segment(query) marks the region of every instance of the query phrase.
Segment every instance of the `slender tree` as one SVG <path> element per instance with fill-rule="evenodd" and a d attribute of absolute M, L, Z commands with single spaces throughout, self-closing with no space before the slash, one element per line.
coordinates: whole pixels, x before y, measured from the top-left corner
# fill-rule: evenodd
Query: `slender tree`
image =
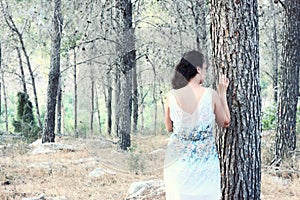
<path fill-rule="evenodd" d="M 0 81 L 0 118 L 2 114 L 2 81 Z M 2 44 L 0 40 L 0 73 L 2 70 Z"/>
<path fill-rule="evenodd" d="M 1 89 L 3 88 L 4 105 L 5 109 L 4 107 L 5 117 L 5 129 L 7 134 L 8 132 L 8 113 L 7 96 L 6 88 L 4 72 L 2 65 L 2 44 L 0 41 L 0 70 L 1 76 L 0 87 L 1 85 L 0 90 L 0 98 L 1 96 Z M 0 108 L 1 106 L 2 106 L 1 101 L 0 99 Z M 1 108 L 0 109 L 0 115 L 1 117 L 1 112 L 2 112 Z"/>
<path fill-rule="evenodd" d="M 61 0 L 54 0 L 54 13 L 52 21 L 53 27 L 51 41 L 52 45 L 51 50 L 51 56 L 50 65 L 49 78 L 47 94 L 47 107 L 45 119 L 44 124 L 43 135 L 42 142 L 55 142 L 55 132 L 54 134 L 55 126 L 55 113 L 57 93 L 59 81 L 60 71 L 60 50 L 61 46 L 62 28 L 63 21 L 62 20 L 61 4 Z"/>
<path fill-rule="evenodd" d="M 274 102 L 276 102 L 277 104 L 278 96 L 278 76 L 279 58 L 279 53 L 277 28 L 277 14 L 275 13 L 276 9 L 275 11 L 274 1 L 272 0 L 270 0 L 271 9 L 272 13 L 272 41 L 271 46 L 272 44 L 272 48 L 273 54 L 272 52 L 273 68 L 273 77 L 272 75 L 273 80 L 274 98 L 273 96 Z"/>
<path fill-rule="evenodd" d="M 25 76 L 23 65 L 23 63 L 21 53 L 19 47 L 16 48 L 18 54 L 19 62 L 20 69 L 21 75 L 21 80 L 23 87 L 23 92 L 26 93 L 27 93 L 27 89 L 26 85 Z"/>
<path fill-rule="evenodd" d="M 258 45 L 259 41 L 258 34 L 258 19 L 257 0 L 211 0 L 212 12 L 211 16 L 212 20 L 212 41 L 213 65 L 216 70 L 216 74 L 220 73 L 222 68 L 231 81 L 228 90 L 228 101 L 231 112 L 231 124 L 229 128 L 220 132 L 218 139 L 218 147 L 220 156 L 222 191 L 223 199 L 260 199 L 261 165 L 261 158 L 260 154 L 261 148 L 260 138 L 261 134 L 261 107 L 260 90 L 259 67 L 259 58 Z"/>
<path fill-rule="evenodd" d="M 278 1 L 283 5 L 284 9 L 283 43 L 282 60 L 279 71 L 280 76 L 279 87 L 278 112 L 278 116 L 277 131 L 275 143 L 275 156 L 274 163 L 279 166 L 281 162 L 288 154 L 296 149 L 296 115 L 299 93 L 299 79 L 300 51 L 300 0 L 295 1 Z"/>
<path fill-rule="evenodd" d="M 60 74 L 58 87 L 57 94 L 57 120 L 56 125 L 57 123 L 56 133 L 59 135 L 63 134 L 62 133 L 61 129 L 62 125 L 62 78 Z"/>
<path fill-rule="evenodd" d="M 78 134 L 78 129 L 77 127 L 78 123 L 77 116 L 78 118 L 77 113 L 78 96 L 77 92 L 78 88 L 77 90 L 77 65 L 76 63 L 77 61 L 76 46 L 74 46 L 73 53 L 73 60 L 74 64 L 73 73 L 74 80 L 73 78 L 74 88 L 74 105 L 73 103 L 74 109 L 74 127 L 75 137 L 76 137 L 80 136 Z"/>

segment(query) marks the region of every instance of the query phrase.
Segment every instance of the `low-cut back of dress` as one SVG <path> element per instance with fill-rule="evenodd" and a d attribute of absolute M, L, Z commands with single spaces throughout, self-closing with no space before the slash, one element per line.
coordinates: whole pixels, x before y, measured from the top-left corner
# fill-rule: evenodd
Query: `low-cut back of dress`
<path fill-rule="evenodd" d="M 166 190 L 166 200 L 217 200 L 221 198 L 220 181 L 220 173 L 218 153 L 216 149 L 215 140 L 213 133 L 213 128 L 215 120 L 212 103 L 212 96 L 211 89 L 206 88 L 194 112 L 192 113 L 185 112 L 177 103 L 174 91 L 171 91 L 171 95 L 169 97 L 170 117 L 173 122 L 173 132 L 171 135 L 166 154 L 164 166 L 164 179 Z"/>

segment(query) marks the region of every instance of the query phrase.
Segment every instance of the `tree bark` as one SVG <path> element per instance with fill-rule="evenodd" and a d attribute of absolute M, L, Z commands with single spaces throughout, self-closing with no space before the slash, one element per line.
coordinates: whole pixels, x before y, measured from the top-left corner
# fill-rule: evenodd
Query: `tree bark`
<path fill-rule="evenodd" d="M 61 130 L 62 124 L 62 79 L 60 74 L 58 87 L 57 100 L 57 124 L 56 122 L 57 126 L 56 132 L 59 136 L 60 135 L 62 134 Z"/>
<path fill-rule="evenodd" d="M 283 31 L 284 35 L 283 48 L 282 54 L 283 60 L 280 67 L 279 95 L 278 104 L 278 116 L 277 131 L 275 143 L 275 164 L 279 166 L 281 162 L 288 154 L 296 149 L 296 116 L 299 93 L 299 83 L 300 43 L 300 31 L 299 33 L 300 25 L 300 1 L 298 0 L 296 1 L 284 1 L 284 24 Z"/>
<path fill-rule="evenodd" d="M 0 81 L 0 118 L 1 120 L 2 110 L 2 81 Z M 2 45 L 0 40 L 0 73 L 2 70 Z"/>
<path fill-rule="evenodd" d="M 91 108 L 90 113 L 90 133 L 93 134 L 94 132 L 94 125 L 93 127 L 94 122 L 94 118 L 95 102 L 94 104 L 95 96 L 95 83 L 94 79 L 92 75 L 92 72 L 91 75 L 91 106 L 90 110 Z"/>
<path fill-rule="evenodd" d="M 74 127 L 75 137 L 78 137 L 79 136 L 77 126 L 78 125 L 77 118 L 77 106 L 78 102 L 77 87 L 77 67 L 76 63 L 77 61 L 76 48 L 76 44 L 73 49 L 73 60 L 74 64 L 73 73 L 74 81 L 73 79 L 74 87 Z"/>
<path fill-rule="evenodd" d="M 0 71 L 1 75 L 0 90 L 0 116 L 2 112 L 1 107 L 2 106 L 1 99 L 1 90 L 3 87 L 4 104 L 5 120 L 5 130 L 7 134 L 8 132 L 8 109 L 7 100 L 6 87 L 4 75 L 4 71 L 2 67 L 2 45 L 0 41 Z"/>
<path fill-rule="evenodd" d="M 28 94 L 27 91 L 26 83 L 25 79 L 25 75 L 23 65 L 21 53 L 19 48 L 18 47 L 16 48 L 17 50 L 19 61 L 19 63 L 21 75 L 21 80 L 23 87 L 23 92 L 27 94 Z"/>
<path fill-rule="evenodd" d="M 135 61 L 136 59 L 134 30 L 132 24 L 132 5 L 131 0 L 121 0 L 121 9 L 122 17 L 121 15 L 122 23 L 122 40 L 121 55 L 120 53 L 121 58 L 120 75 L 121 83 L 121 87 L 119 107 L 118 111 L 119 119 L 119 130 L 120 140 L 119 145 L 122 150 L 126 150 L 131 144 L 130 134 L 131 130 L 131 123 L 132 101 L 132 70 L 135 66 Z"/>
<path fill-rule="evenodd" d="M 111 85 L 109 83 L 111 80 L 111 71 L 110 69 L 107 73 L 106 78 L 107 76 L 107 91 L 106 100 L 107 116 L 107 131 L 108 135 L 111 135 L 112 127 L 112 95 L 113 89 Z"/>
<path fill-rule="evenodd" d="M 270 3 L 272 12 L 272 16 L 273 20 L 272 23 L 273 34 L 272 43 L 272 47 L 273 53 L 272 51 L 273 63 L 273 80 L 274 98 L 273 96 L 274 102 L 276 102 L 277 104 L 278 98 L 278 76 L 279 58 L 278 48 L 277 25 L 277 17 L 275 12 L 274 1 L 272 0 L 270 0 Z"/>
<path fill-rule="evenodd" d="M 137 72 L 136 67 L 133 67 L 132 72 L 132 82 L 133 80 L 132 87 L 132 91 L 133 89 L 132 93 L 133 97 L 132 95 L 133 103 L 133 132 L 137 132 L 138 116 L 138 89 L 137 76 Z M 136 65 L 134 62 L 134 66 Z"/>
<path fill-rule="evenodd" d="M 260 140 L 261 130 L 261 106 L 259 73 L 258 24 L 258 19 L 257 0 L 238 0 L 212 0 L 212 28 L 211 32 L 212 36 L 212 51 L 213 55 L 212 62 L 217 75 L 223 68 L 229 78 L 230 82 L 228 90 L 228 102 L 231 113 L 231 124 L 229 128 L 221 131 L 218 135 L 218 146 L 220 157 L 222 192 L 222 199 L 260 199 L 261 177 L 261 144 Z"/>
<path fill-rule="evenodd" d="M 5 130 L 7 134 L 8 132 L 8 107 L 7 98 L 6 87 L 4 75 L 4 71 L 1 67 L 1 75 L 3 91 L 4 100 L 4 104 L 5 120 Z"/>
<path fill-rule="evenodd" d="M 60 71 L 60 52 L 61 44 L 62 30 L 62 26 L 63 20 L 62 22 L 61 4 L 61 0 L 54 0 L 54 15 L 52 20 L 53 26 L 53 30 L 51 40 L 52 45 L 51 49 L 51 53 L 50 68 L 48 85 L 47 94 L 47 106 L 44 124 L 42 143 L 49 142 L 55 142 L 55 132 L 54 134 L 55 126 L 55 113 L 57 93 L 59 81 Z"/>
<path fill-rule="evenodd" d="M 99 107 L 99 98 L 97 89 L 95 89 L 95 103 L 97 115 L 98 120 L 99 132 L 101 135 L 102 133 L 101 118 L 101 115 Z"/>

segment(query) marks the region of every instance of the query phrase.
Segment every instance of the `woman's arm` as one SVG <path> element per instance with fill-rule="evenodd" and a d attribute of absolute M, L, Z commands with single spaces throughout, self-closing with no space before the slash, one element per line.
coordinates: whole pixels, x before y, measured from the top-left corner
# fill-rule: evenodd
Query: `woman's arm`
<path fill-rule="evenodd" d="M 165 123 L 166 129 L 168 132 L 172 132 L 173 130 L 173 123 L 170 117 L 170 113 L 169 100 L 169 94 L 168 94 L 166 99 L 165 106 Z"/>
<path fill-rule="evenodd" d="M 229 80 L 227 79 L 225 75 L 220 75 L 218 89 L 218 93 L 215 91 L 213 91 L 214 110 L 215 110 L 216 120 L 217 124 L 221 127 L 229 127 L 230 123 L 230 113 L 227 101 L 226 94 L 227 89 L 229 84 Z"/>

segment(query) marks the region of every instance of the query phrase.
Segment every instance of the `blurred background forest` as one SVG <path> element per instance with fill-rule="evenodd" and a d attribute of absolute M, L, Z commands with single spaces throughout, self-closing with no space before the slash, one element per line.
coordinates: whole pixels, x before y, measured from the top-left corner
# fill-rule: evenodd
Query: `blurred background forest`
<path fill-rule="evenodd" d="M 58 115 L 60 120 L 56 134 L 62 134 L 84 136 L 92 134 L 115 134 L 114 129 L 118 99 L 118 67 L 117 44 L 120 40 L 118 22 L 113 4 L 109 1 L 74 1 L 62 1 L 63 24 L 61 48 L 61 72 L 59 88 L 61 93 L 61 105 Z M 209 64 L 211 56 L 209 1 L 161 1 L 155 0 L 145 1 L 141 0 L 133 3 L 133 26 L 135 33 L 136 58 L 135 81 L 136 100 L 134 102 L 137 121 L 133 130 L 138 130 L 139 134 L 152 134 L 164 132 L 163 119 L 163 102 L 166 92 L 171 88 L 170 81 L 174 66 L 184 52 L 191 49 L 199 49 L 207 55 Z M 1 23 L 1 120 L 0 125 L 2 132 L 16 133 L 13 123 L 18 119 L 18 92 L 23 92 L 25 83 L 29 99 L 33 108 L 34 122 L 39 128 L 42 124 L 46 108 L 47 91 L 50 61 L 51 39 L 52 3 L 41 0 L 15 1 L 11 0 L 1 3 L 2 18 Z M 278 68 L 281 61 L 283 7 L 269 0 L 259 1 L 259 37 L 261 88 L 263 118 L 262 120 L 263 130 L 274 130 L 276 126 L 276 93 L 278 85 Z M 209 65 L 210 72 L 206 85 L 211 86 L 214 78 L 212 70 L 213 66 Z M 39 117 L 37 113 L 37 103 L 39 108 Z M 75 109 L 78 109 L 75 117 Z"/>

